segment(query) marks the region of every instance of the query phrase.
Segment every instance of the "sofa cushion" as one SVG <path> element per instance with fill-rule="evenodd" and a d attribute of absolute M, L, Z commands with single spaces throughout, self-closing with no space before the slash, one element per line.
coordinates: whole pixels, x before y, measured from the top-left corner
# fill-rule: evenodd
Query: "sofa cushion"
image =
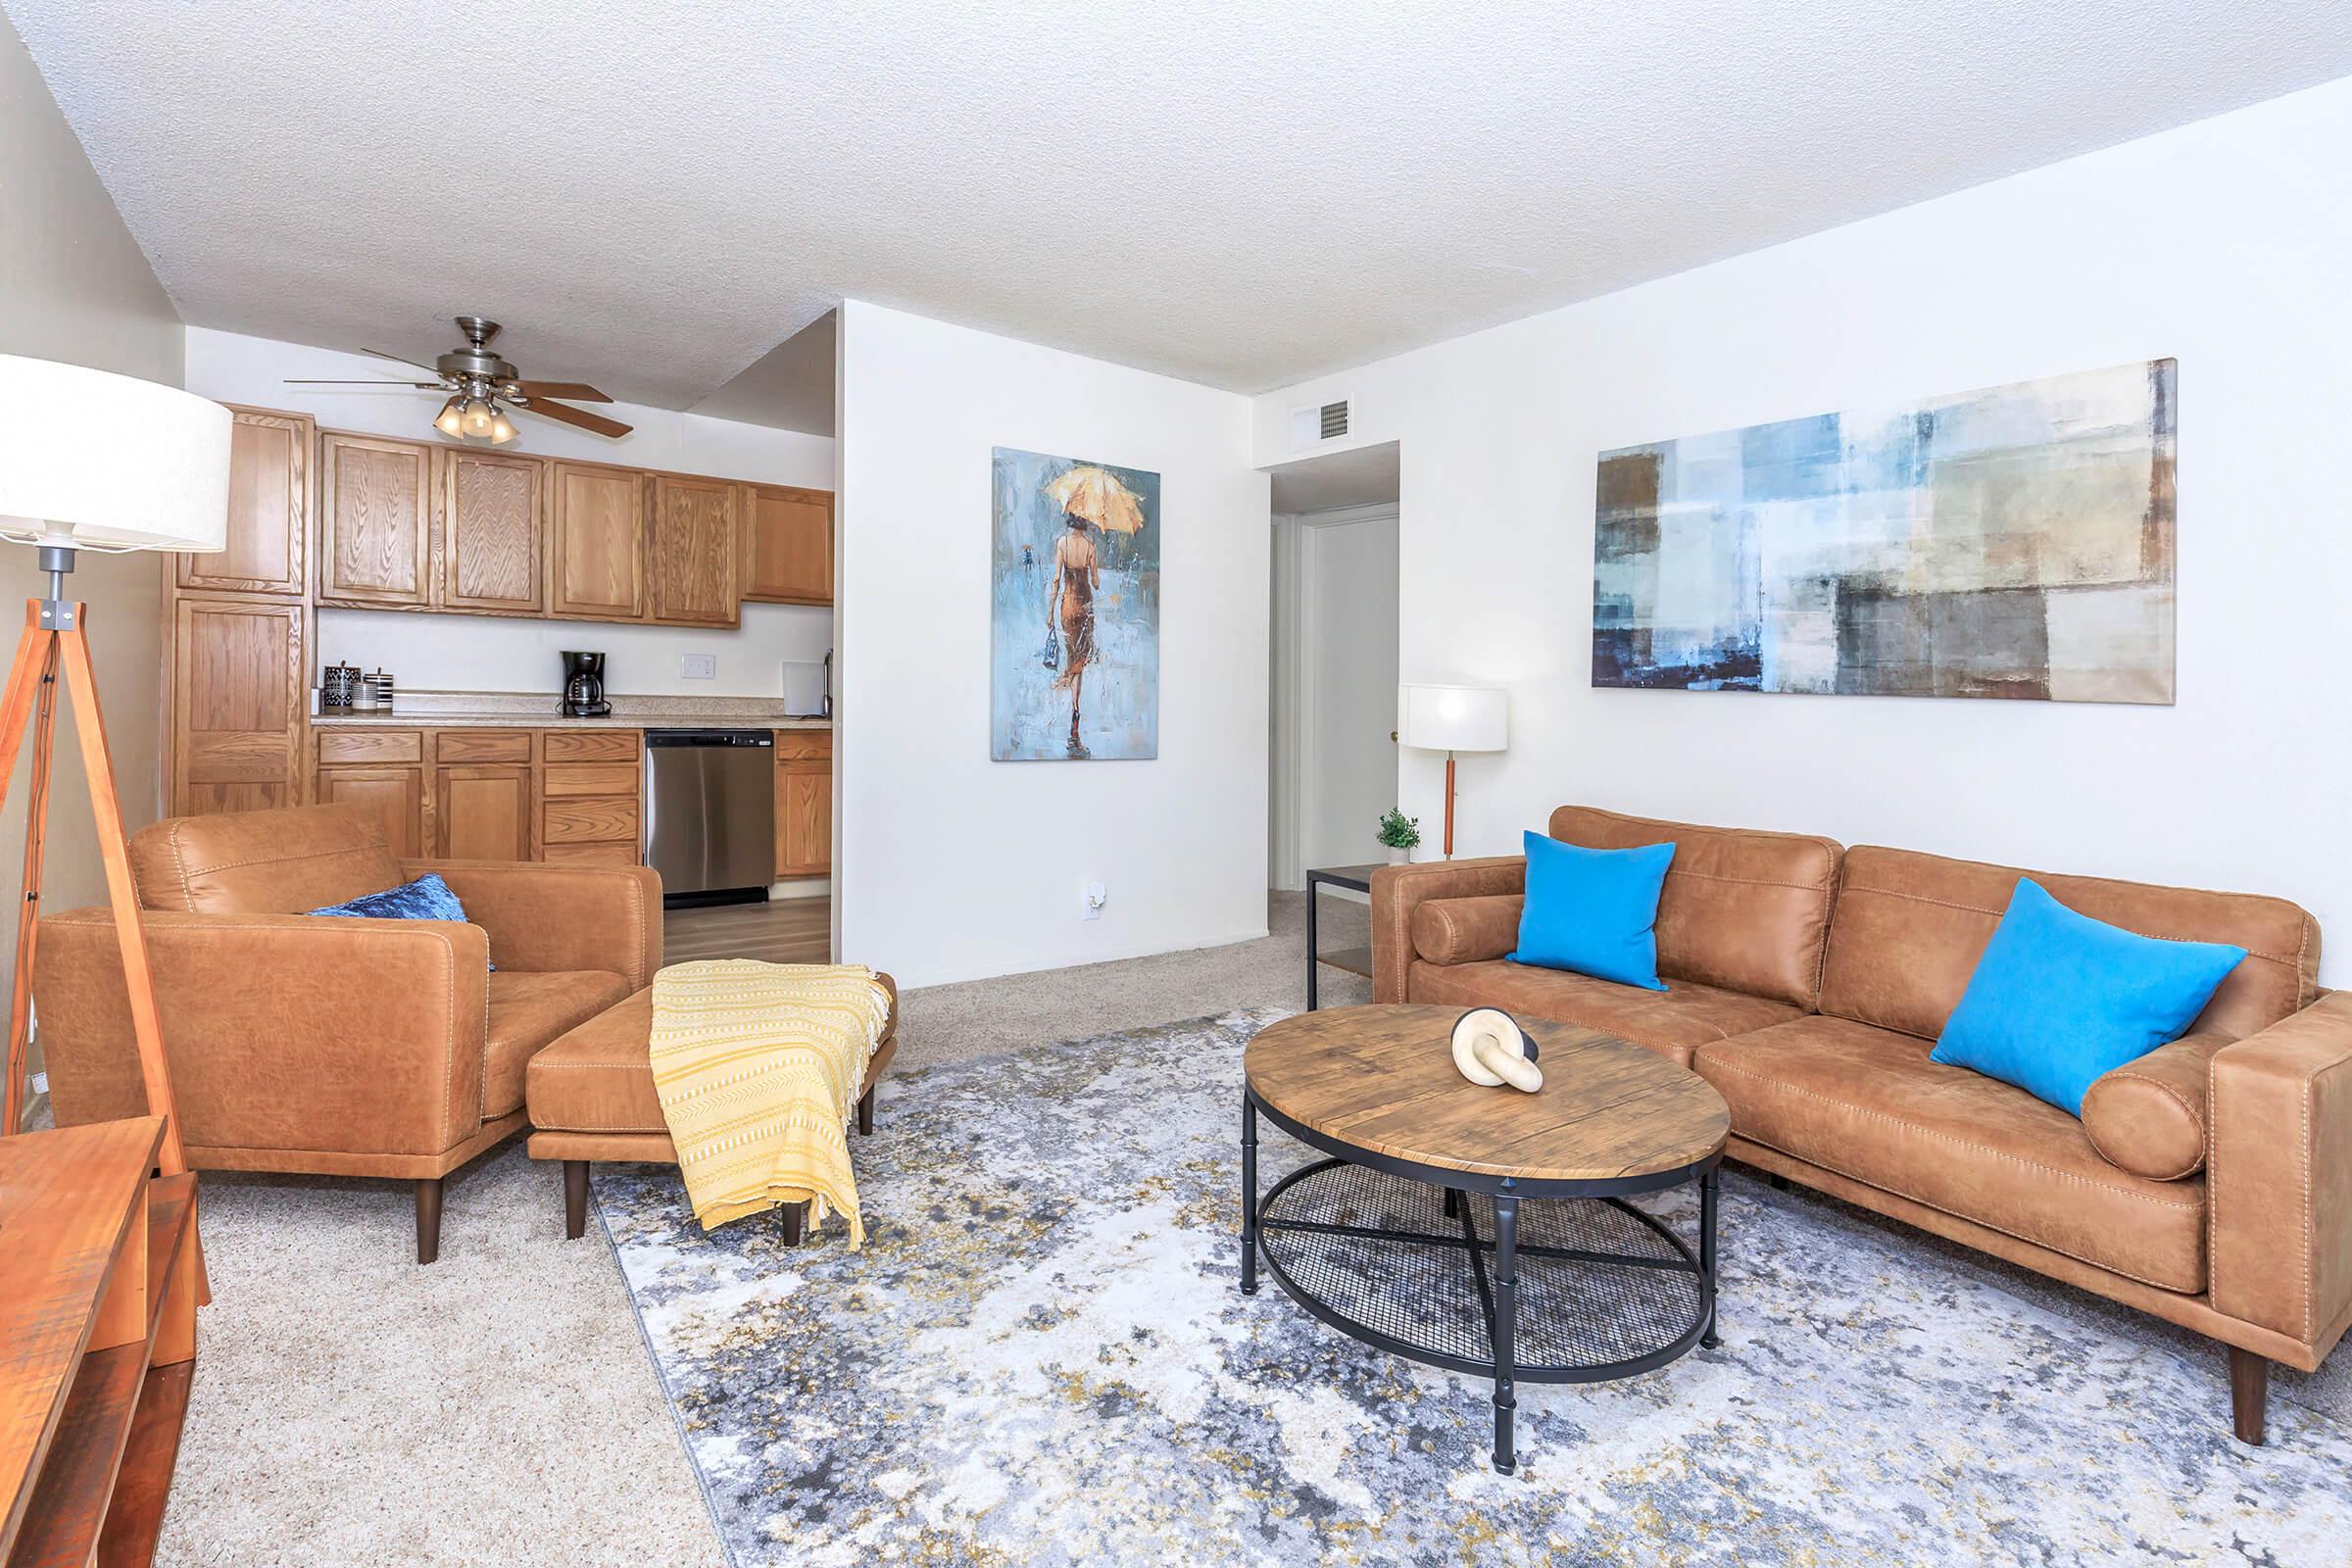
<path fill-rule="evenodd" d="M 1654 991 L 1668 989 L 1658 978 L 1654 931 L 1659 894 L 1675 850 L 1672 843 L 1616 850 L 1600 850 L 1563 843 L 1531 831 L 1522 834 L 1527 867 L 1521 925 L 1512 962 L 1584 974 Z"/>
<path fill-rule="evenodd" d="M 2126 1171 L 2166 1181 L 2193 1174 L 2205 1164 L 2208 1075 L 2213 1054 L 2233 1041 L 2223 1035 L 2197 1034 L 2181 1038 L 2112 1070 L 2095 1080 L 2083 1097 L 2081 1117 L 2085 1134 L 2103 1156 Z"/>
<path fill-rule="evenodd" d="M 2275 898 L 2048 874 L 1891 849 L 1859 847 L 1846 852 L 1819 1004 L 1819 1011 L 1933 1040 L 1940 1034 L 1985 950 L 2020 878 L 2031 876 L 2067 907 L 2143 936 L 2234 945 L 2247 952 L 2190 1029 L 2242 1038 L 2286 1016 L 2315 1000 L 2320 944 L 2316 921 L 2296 905 Z"/>
<path fill-rule="evenodd" d="M 1521 894 L 1428 900 L 1413 906 L 1409 926 L 1414 954 L 1435 963 L 1447 964 L 1500 958 L 1510 952 L 1516 943 L 1523 903 Z"/>
<path fill-rule="evenodd" d="M 2017 1089 L 1963 1068 L 1935 1063 L 1919 1039 L 1848 1020 L 1814 1016 L 1700 1047 L 1692 1064 L 1730 1105 L 1734 1134 L 1839 1174 L 2159 1288 L 2195 1294 L 2206 1284 L 2203 1178 L 2161 1182 L 2123 1171 L 2102 1157 L 2075 1117 Z"/>
<path fill-rule="evenodd" d="M 627 996 L 629 988 L 621 974 L 599 970 L 536 971 L 506 970 L 488 975 L 488 1020 L 485 1039 L 482 1114 L 485 1120 L 507 1114 L 524 1105 L 526 1064 L 544 1048 Z"/>
<path fill-rule="evenodd" d="M 145 827 L 128 839 L 128 854 L 142 907 L 203 913 L 298 914 L 395 887 L 408 879 L 388 844 L 380 813 L 365 806 L 323 806 L 164 819 Z"/>
<path fill-rule="evenodd" d="M 1838 878 L 1840 846 L 1829 839 L 1760 831 L 1724 829 L 1622 815 L 1592 808 L 1569 806 L 1554 810 L 1548 822 L 1549 837 L 1588 848 L 1618 849 L 1671 842 L 1678 846 L 1660 895 L 1655 932 L 1658 973 L 1670 981 L 1684 980 L 1786 1003 L 1803 1010 L 1813 1006 Z"/>
<path fill-rule="evenodd" d="M 1529 967 L 1500 959 L 1449 965 L 1415 962 L 1408 976 L 1408 1001 L 1435 1004 L 1500 1007 L 1515 1014 L 1584 1025 L 1632 1041 L 1687 1067 L 1697 1046 L 1803 1015 L 1788 1004 L 1685 981 L 1664 992 L 1655 992 L 1567 972 Z"/>

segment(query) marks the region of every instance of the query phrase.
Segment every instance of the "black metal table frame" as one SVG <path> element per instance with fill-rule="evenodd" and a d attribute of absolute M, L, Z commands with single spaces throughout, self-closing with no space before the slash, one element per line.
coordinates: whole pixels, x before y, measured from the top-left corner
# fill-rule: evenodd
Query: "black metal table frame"
<path fill-rule="evenodd" d="M 1319 965 L 1323 960 L 1318 951 L 1318 927 L 1319 886 L 1331 886 L 1370 894 L 1369 876 L 1361 879 L 1346 874 L 1356 867 L 1316 867 L 1304 871 L 1306 901 L 1306 1011 L 1317 1010 L 1319 1004 L 1318 993 Z"/>
<path fill-rule="evenodd" d="M 1374 1348 L 1404 1357 L 1495 1380 L 1494 1468 L 1502 1475 L 1515 1472 L 1514 1419 L 1517 1382 L 1586 1383 L 1638 1375 L 1677 1359 L 1695 1345 L 1716 1348 L 1717 1236 L 1720 1152 L 1696 1163 L 1639 1176 L 1593 1180 L 1543 1181 L 1488 1176 L 1388 1156 L 1306 1127 L 1274 1107 L 1246 1086 L 1242 1117 L 1243 1205 L 1241 1291 L 1254 1297 L 1259 1253 L 1287 1295 L 1318 1320 Z M 1468 1251 L 1495 1357 L 1491 1363 L 1432 1351 L 1347 1320 L 1293 1281 L 1261 1238 L 1266 1229 L 1299 1228 L 1370 1239 L 1396 1239 L 1461 1247 Z M 1701 1301 L 1691 1328 L 1662 1348 L 1626 1360 L 1577 1367 L 1519 1368 L 1513 1357 L 1518 1325 L 1517 1261 L 1523 1254 L 1558 1256 L 1569 1260 L 1687 1270 L 1696 1275 Z M 1337 1163 L 1353 1164 L 1442 1188 L 1445 1213 L 1463 1224 L 1462 1239 L 1374 1229 L 1267 1219 L 1267 1212 L 1288 1186 Z M 1524 1200 L 1600 1200 L 1636 1217 L 1670 1244 L 1677 1258 L 1642 1257 L 1518 1245 L 1518 1203 Z M 1292 1172 L 1258 1200 L 1256 1118 L 1261 1111 L 1280 1130 L 1334 1157 Z M 1700 1186 L 1700 1239 L 1697 1256 L 1674 1231 L 1622 1200 L 1695 1181 Z M 1457 1193 L 1485 1194 L 1494 1201 L 1494 1237 L 1490 1243 L 1478 1238 L 1467 1205 L 1457 1203 Z M 1484 1262 L 1489 1250 L 1495 1259 L 1491 1283 Z"/>

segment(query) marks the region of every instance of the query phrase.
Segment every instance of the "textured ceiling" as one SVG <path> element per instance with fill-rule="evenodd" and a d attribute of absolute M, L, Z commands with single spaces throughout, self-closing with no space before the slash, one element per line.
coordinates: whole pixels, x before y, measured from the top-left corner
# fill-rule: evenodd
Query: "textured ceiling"
<path fill-rule="evenodd" d="M 673 0 L 372 0 L 367 5 L 286 0 L 1 0 L 187 321 L 334 347 L 437 353 L 461 310 L 497 317 L 529 374 L 592 378 L 622 399 L 690 407 L 850 295 L 1231 388 L 1255 391 L 1791 237 L 2352 73 L 2352 7 L 2341 0 L 1693 0 L 1237 6 L 1221 0 L 1015 6 L 993 0 L 677 6 Z"/>

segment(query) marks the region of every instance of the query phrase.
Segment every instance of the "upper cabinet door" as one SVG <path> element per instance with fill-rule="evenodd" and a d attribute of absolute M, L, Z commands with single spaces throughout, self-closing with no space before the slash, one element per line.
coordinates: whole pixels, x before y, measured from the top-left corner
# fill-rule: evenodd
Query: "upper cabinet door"
<path fill-rule="evenodd" d="M 329 431 L 321 439 L 320 493 L 321 501 L 320 600 L 354 605 L 426 607 L 431 601 L 430 558 L 432 447 L 427 444 Z"/>
<path fill-rule="evenodd" d="M 549 552 L 549 612 L 554 615 L 608 620 L 640 620 L 645 614 L 644 553 L 647 476 L 642 471 L 559 462 L 549 464 L 548 478 L 552 500 L 552 547 Z"/>
<path fill-rule="evenodd" d="M 233 417 L 226 550 L 217 553 L 177 556 L 176 582 L 181 589 L 220 590 L 300 598 L 306 591 L 306 547 L 309 534 L 310 462 L 315 436 L 315 422 L 303 416 L 235 408 Z"/>
<path fill-rule="evenodd" d="M 537 614 L 544 605 L 542 551 L 546 465 L 539 459 L 465 449 L 437 449 L 442 535 L 435 600 L 443 608 Z"/>
<path fill-rule="evenodd" d="M 734 626 L 739 620 L 737 519 L 738 486 L 716 480 L 656 474 L 649 566 L 652 603 L 651 619 L 664 623 Z"/>
<path fill-rule="evenodd" d="M 815 605 L 831 604 L 833 594 L 833 495 L 828 492 L 754 483 L 741 488 L 742 598 L 748 601 Z"/>

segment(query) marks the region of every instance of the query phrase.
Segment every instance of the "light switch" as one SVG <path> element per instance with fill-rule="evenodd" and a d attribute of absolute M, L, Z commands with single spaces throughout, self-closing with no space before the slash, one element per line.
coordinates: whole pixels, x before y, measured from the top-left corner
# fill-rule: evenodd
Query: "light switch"
<path fill-rule="evenodd" d="M 715 654 L 689 654 L 681 656 L 681 676 L 685 678 L 708 679 L 715 678 Z"/>

